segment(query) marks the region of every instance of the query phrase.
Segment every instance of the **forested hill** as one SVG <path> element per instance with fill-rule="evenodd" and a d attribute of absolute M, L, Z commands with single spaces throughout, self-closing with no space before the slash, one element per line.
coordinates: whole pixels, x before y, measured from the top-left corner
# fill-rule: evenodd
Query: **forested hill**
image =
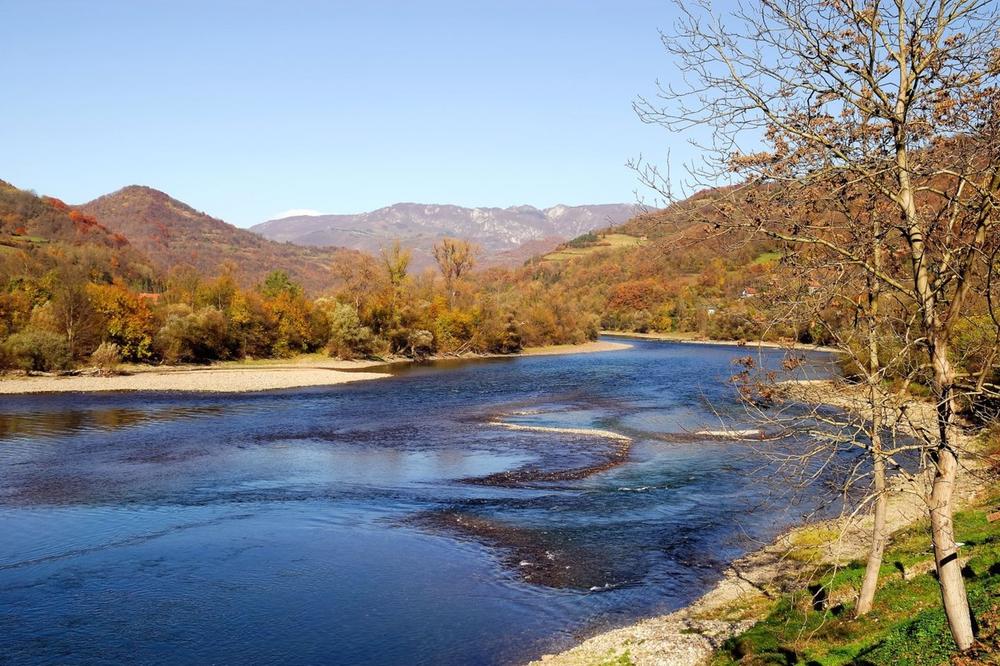
<path fill-rule="evenodd" d="M 271 241 L 198 211 L 158 190 L 142 186 L 129 186 L 76 207 L 81 212 L 94 218 L 113 231 L 121 234 L 148 256 L 155 267 L 164 273 L 188 266 L 205 276 L 217 276 L 227 266 L 247 285 L 257 284 L 275 269 L 284 270 L 309 292 L 318 294 L 331 288 L 336 280 L 331 269 L 335 264 L 360 260 L 359 253 L 341 248 L 305 247 Z"/>
<path fill-rule="evenodd" d="M 109 229 L 90 215 L 72 208 L 60 200 L 52 197 L 40 197 L 31 192 L 21 190 L 4 181 L 0 181 L 0 276 L 25 277 L 42 275 L 56 268 L 72 267 L 90 275 L 101 276 L 107 280 L 122 279 L 138 284 L 148 285 L 154 280 L 154 271 L 147 258 L 132 246 L 126 237 Z"/>
<path fill-rule="evenodd" d="M 712 228 L 714 191 L 705 191 L 663 210 L 636 216 L 622 225 L 583 235 L 530 262 L 516 272 L 514 279 L 524 290 L 533 287 L 578 305 L 584 312 L 599 317 L 603 329 L 642 332 L 670 332 L 693 333 L 717 339 L 751 339 L 765 332 L 764 304 L 768 286 L 781 275 L 782 247 L 773 241 L 720 237 Z M 770 328 L 766 335 L 773 337 L 800 337 L 808 332 Z"/>

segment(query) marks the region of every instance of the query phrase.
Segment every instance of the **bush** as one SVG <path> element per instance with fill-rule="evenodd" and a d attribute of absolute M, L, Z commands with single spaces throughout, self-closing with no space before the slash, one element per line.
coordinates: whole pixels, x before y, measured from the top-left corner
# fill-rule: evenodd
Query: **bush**
<path fill-rule="evenodd" d="M 653 324 L 653 317 L 650 312 L 644 309 L 635 313 L 633 319 L 633 331 L 640 333 L 648 333 Z"/>
<path fill-rule="evenodd" d="M 91 362 L 99 371 L 102 375 L 109 376 L 117 373 L 118 367 L 121 361 L 121 352 L 120 348 L 117 344 L 110 342 L 102 342 L 95 351 L 91 354 Z"/>
<path fill-rule="evenodd" d="M 503 329 L 492 350 L 496 353 L 507 354 L 519 353 L 523 347 L 521 335 L 517 323 L 512 314 L 508 314 Z"/>
<path fill-rule="evenodd" d="M 410 355 L 416 358 L 426 358 L 435 352 L 433 335 L 430 331 L 419 329 L 410 332 L 407 338 Z"/>
<path fill-rule="evenodd" d="M 600 241 L 599 237 L 593 232 L 588 232 L 571 240 L 566 243 L 566 246 L 573 248 L 583 248 L 595 245 Z"/>
<path fill-rule="evenodd" d="M 185 307 L 180 307 L 170 314 L 156 336 L 154 343 L 157 350 L 166 363 L 188 362 L 205 362 L 230 357 L 233 343 L 228 333 L 228 324 L 223 314 L 214 308 L 207 307 L 193 313 Z"/>
<path fill-rule="evenodd" d="M 72 360 L 68 344 L 65 338 L 58 334 L 42 330 L 26 330 L 11 336 L 6 340 L 3 346 L 12 366 L 29 372 L 34 371 L 55 371 L 69 369 Z"/>
<path fill-rule="evenodd" d="M 362 325 L 357 311 L 352 305 L 341 303 L 334 303 L 327 313 L 329 322 L 330 336 L 327 348 L 330 355 L 339 358 L 347 360 L 359 357 L 368 357 L 374 352 L 374 338 L 370 328 Z"/>

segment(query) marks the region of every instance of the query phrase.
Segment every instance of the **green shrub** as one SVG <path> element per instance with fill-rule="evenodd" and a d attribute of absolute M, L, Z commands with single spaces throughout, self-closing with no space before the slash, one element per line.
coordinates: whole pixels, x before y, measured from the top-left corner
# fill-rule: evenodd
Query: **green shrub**
<path fill-rule="evenodd" d="M 410 355 L 416 358 L 426 358 L 435 352 L 435 343 L 433 335 L 430 331 L 419 329 L 409 333 L 407 338 Z"/>
<path fill-rule="evenodd" d="M 5 372 L 13 369 L 16 367 L 14 358 L 9 352 L 6 347 L 6 345 L 0 345 L 0 372 Z"/>
<path fill-rule="evenodd" d="M 29 329 L 10 336 L 5 342 L 3 346 L 12 366 L 27 371 L 55 371 L 69 369 L 72 359 L 68 343 L 63 336 L 49 331 Z"/>
<path fill-rule="evenodd" d="M 215 308 L 207 307 L 192 313 L 185 305 L 174 310 L 156 335 L 154 342 L 155 349 L 166 363 L 189 362 L 201 362 L 229 358 L 232 354 L 232 348 L 235 344 L 228 334 L 228 323 L 224 315 Z"/>
<path fill-rule="evenodd" d="M 327 312 L 330 334 L 327 350 L 331 356 L 343 359 L 350 359 L 369 356 L 374 353 L 374 337 L 370 328 L 362 325 L 356 308 L 351 305 L 337 302 L 333 304 Z"/>

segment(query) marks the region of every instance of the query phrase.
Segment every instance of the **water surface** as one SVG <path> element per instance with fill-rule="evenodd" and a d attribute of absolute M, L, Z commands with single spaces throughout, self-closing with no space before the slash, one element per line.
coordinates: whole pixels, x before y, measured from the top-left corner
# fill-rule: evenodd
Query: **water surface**
<path fill-rule="evenodd" d="M 695 436 L 697 430 L 736 426 L 747 419 L 724 380 L 734 372 L 731 359 L 749 352 L 734 348 L 637 341 L 631 350 L 586 355 L 534 357 L 408 367 L 389 380 L 246 395 L 108 394 L 4 397 L 0 409 L 0 663 L 254 663 L 509 664 L 572 645 L 580 636 L 645 615 L 676 609 L 707 590 L 725 563 L 799 519 L 811 503 L 760 503 L 773 492 L 761 454 L 746 443 Z M 575 433 L 504 429 L 497 421 L 529 426 L 612 431 L 632 441 Z M 812 372 L 821 372 L 822 356 L 813 356 Z M 775 364 L 781 353 L 765 352 Z"/>

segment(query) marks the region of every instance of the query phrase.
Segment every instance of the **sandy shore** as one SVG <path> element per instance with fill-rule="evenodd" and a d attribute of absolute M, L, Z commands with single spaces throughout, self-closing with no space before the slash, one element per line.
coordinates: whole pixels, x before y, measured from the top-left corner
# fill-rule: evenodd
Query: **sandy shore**
<path fill-rule="evenodd" d="M 343 361 L 318 355 L 309 355 L 293 359 L 222 363 L 208 366 L 123 366 L 124 374 L 107 377 L 90 374 L 69 375 L 15 376 L 0 378 L 0 395 L 64 392 L 165 391 L 236 393 L 332 385 L 390 377 L 385 372 L 364 372 L 366 368 L 386 365 L 384 361 Z M 579 345 L 560 345 L 525 349 L 523 355 L 544 355 L 590 353 L 628 349 L 628 344 L 605 341 L 595 341 Z M 406 363 L 412 360 L 405 358 L 393 358 L 388 363 Z M 447 358 L 483 358 L 470 354 L 464 357 L 442 357 Z"/>
<path fill-rule="evenodd" d="M 687 607 L 672 613 L 647 619 L 625 627 L 601 633 L 562 653 L 544 656 L 530 664 L 549 666 L 577 666 L 613 663 L 627 655 L 629 663 L 639 666 L 698 666 L 707 662 L 725 640 L 746 630 L 767 613 L 778 594 L 787 589 L 801 587 L 804 571 L 814 564 L 844 562 L 864 558 L 871 529 L 870 515 L 816 522 L 788 531 L 770 544 L 732 563 L 712 590 Z M 791 399 L 850 410 L 858 410 L 864 404 L 856 387 L 829 380 L 785 382 L 782 388 Z M 888 529 L 893 532 L 906 527 L 925 516 L 927 511 L 922 499 L 925 480 L 899 482 L 890 500 L 887 518 Z M 826 530 L 839 536 L 821 552 L 817 561 L 805 563 L 787 556 L 796 544 L 796 535 Z M 911 433 L 934 428 L 934 407 L 927 402 L 911 401 L 897 425 L 902 431 Z M 967 456 L 968 462 L 960 474 L 958 500 L 960 505 L 967 505 L 985 486 L 977 472 L 980 465 L 974 456 Z M 961 446 L 967 451 L 975 448 L 975 435 L 965 435 Z"/>
<path fill-rule="evenodd" d="M 12 394 L 66 392 L 151 391 L 214 392 L 244 392 L 331 385 L 389 377 L 386 373 L 356 372 L 319 368 L 210 368 L 191 370 L 174 370 L 158 372 L 140 372 L 133 374 L 107 377 L 95 376 L 56 376 L 12 378 L 0 380 L 0 394 Z"/>
<path fill-rule="evenodd" d="M 633 346 L 626 343 L 603 340 L 598 340 L 580 344 L 553 345 L 541 347 L 529 347 L 524 349 L 521 354 L 527 356 L 550 355 L 607 352 L 612 351 L 618 351 L 631 348 Z"/>
<path fill-rule="evenodd" d="M 689 333 L 643 333 L 612 331 L 602 331 L 601 336 L 664 341 L 688 344 L 730 346 L 736 346 L 751 349 L 759 348 L 830 352 L 835 353 L 840 353 L 839 349 L 818 345 L 811 345 L 794 342 L 777 342 L 754 340 L 743 341 L 739 340 L 715 340 L 699 337 Z"/>

